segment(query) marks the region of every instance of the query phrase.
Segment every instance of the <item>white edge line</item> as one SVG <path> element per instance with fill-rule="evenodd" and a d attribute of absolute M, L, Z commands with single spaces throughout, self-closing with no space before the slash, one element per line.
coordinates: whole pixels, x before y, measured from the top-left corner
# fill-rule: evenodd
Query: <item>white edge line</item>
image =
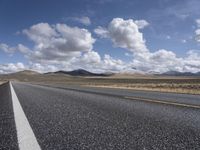
<path fill-rule="evenodd" d="M 41 150 L 40 146 L 39 145 L 31 127 L 21 106 L 16 94 L 13 87 L 11 82 L 9 82 L 11 92 L 11 96 L 13 105 L 13 107 L 15 122 L 16 126 L 17 134 L 19 149 L 22 150 Z"/>

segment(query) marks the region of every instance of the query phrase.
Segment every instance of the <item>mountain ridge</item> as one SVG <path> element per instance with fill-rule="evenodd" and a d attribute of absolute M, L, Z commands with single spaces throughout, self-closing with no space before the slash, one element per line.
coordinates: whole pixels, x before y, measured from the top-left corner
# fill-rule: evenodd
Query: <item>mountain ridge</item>
<path fill-rule="evenodd" d="M 141 75 L 137 73 L 106 73 L 96 73 L 92 72 L 82 69 L 77 69 L 75 70 L 69 71 L 59 70 L 54 72 L 40 73 L 36 71 L 30 70 L 24 70 L 12 73 L 4 74 L 0 74 L 3 75 L 43 75 L 41 74 L 48 75 L 60 75 L 58 74 L 73 76 L 81 76 L 85 77 L 90 76 L 96 76 L 103 77 L 115 75 L 125 74 L 126 75 L 138 75 L 136 74 Z M 193 73 L 191 72 L 187 72 L 171 71 L 166 71 L 168 72 L 160 73 L 156 73 L 154 72 L 141 74 L 144 75 L 150 75 L 167 76 L 200 76 L 200 72 Z"/>
<path fill-rule="evenodd" d="M 193 73 L 191 72 L 186 72 L 172 71 L 169 71 L 165 72 L 159 75 L 172 76 L 200 76 L 200 72 Z"/>
<path fill-rule="evenodd" d="M 76 69 L 78 70 L 67 71 L 61 70 L 54 72 L 49 72 L 44 74 L 63 74 L 73 76 L 108 76 L 113 74 L 99 73 L 95 73 L 82 69 Z"/>

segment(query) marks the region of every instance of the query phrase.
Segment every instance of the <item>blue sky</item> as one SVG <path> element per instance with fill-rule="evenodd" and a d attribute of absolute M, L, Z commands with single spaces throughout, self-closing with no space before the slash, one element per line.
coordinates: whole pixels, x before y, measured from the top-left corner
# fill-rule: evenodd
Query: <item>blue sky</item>
<path fill-rule="evenodd" d="M 196 0 L 156 0 L 152 1 L 146 0 L 101 0 L 97 1 L 93 0 L 34 0 L 30 1 L 24 0 L 0 0 L 0 72 L 4 73 L 16 71 L 24 69 L 31 69 L 43 72 L 62 69 L 67 70 L 82 68 L 94 71 L 125 71 L 162 72 L 172 70 L 198 72 L 200 68 L 198 59 L 200 47 L 200 42 L 198 39 L 200 35 L 198 31 L 200 24 L 197 19 L 200 19 L 200 10 L 199 12 L 200 1 Z M 48 38 L 49 42 L 48 46 L 44 46 L 43 39 L 39 42 L 33 38 L 36 34 L 30 27 L 37 26 L 37 37 L 44 36 L 40 34 L 43 29 L 49 26 L 61 37 L 66 40 L 71 41 L 69 34 L 65 35 L 55 27 L 58 24 L 67 25 L 72 31 L 76 27 L 79 29 L 86 29 L 87 33 L 78 32 L 77 34 L 91 34 L 89 45 L 81 45 L 87 47 L 77 47 L 81 50 L 73 50 L 73 44 L 78 45 L 75 38 L 72 43 L 67 43 L 56 48 L 52 39 L 58 38 L 57 35 L 50 34 Z M 147 23 L 145 27 L 139 28 L 139 26 L 134 27 L 137 22 L 142 20 Z M 144 51 L 138 52 L 141 48 L 135 47 L 139 43 L 146 47 Z M 19 47 L 19 44 L 23 45 L 30 52 L 22 52 Z M 98 28 L 106 32 L 103 34 L 95 32 Z M 64 52 L 62 58 L 54 51 Z M 40 52 L 42 56 L 36 58 L 36 52 Z M 88 44 L 88 39 L 83 39 L 83 43 Z M 48 57 L 49 61 L 45 60 L 46 55 L 51 55 L 52 57 Z M 168 60 L 171 55 L 175 55 L 173 60 Z M 120 23 L 121 26 L 116 27 L 114 23 Z M 77 51 L 72 55 L 70 51 Z M 126 26 L 122 32 L 122 26 Z M 43 49 L 37 47 L 43 45 Z M 115 21 L 116 18 L 123 19 Z M 154 59 L 158 57 L 163 60 Z M 95 58 L 98 61 L 90 60 Z M 128 36 L 128 32 L 133 33 Z M 79 38 L 81 36 L 77 35 L 75 37 Z M 134 36 L 142 40 L 135 39 Z M 178 63 L 182 65 L 173 65 Z M 131 68 L 137 68 L 133 71 Z M 139 33 L 135 34 L 134 30 Z M 40 23 L 46 23 L 46 25 Z"/>

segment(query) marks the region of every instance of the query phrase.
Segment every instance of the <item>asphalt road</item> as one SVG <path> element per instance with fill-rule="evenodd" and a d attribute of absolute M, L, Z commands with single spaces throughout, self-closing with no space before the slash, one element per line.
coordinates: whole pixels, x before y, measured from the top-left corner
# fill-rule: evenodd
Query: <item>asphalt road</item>
<path fill-rule="evenodd" d="M 13 112 L 11 97 L 9 88 L 9 84 L 3 84 L 5 85 L 0 85 L 0 150 L 10 150 L 8 149 L 17 150 L 18 148 L 17 137 L 16 133 L 14 117 Z"/>
<path fill-rule="evenodd" d="M 180 94 L 176 94 L 149 92 L 112 89 L 83 88 L 79 87 L 65 87 L 57 88 L 21 83 L 13 83 L 13 86 L 19 100 L 32 129 L 41 148 L 41 149 L 48 150 L 72 149 L 77 150 L 87 149 L 96 150 L 149 150 L 153 149 L 157 150 L 164 149 L 168 150 L 181 149 L 189 150 L 200 149 L 200 107 L 200 96 Z M 16 132 L 13 128 L 14 124 L 9 94 L 7 85 L 0 88 L 0 116 L 5 112 L 4 108 L 8 111 L 11 118 L 7 128 L 0 124 L 0 132 L 10 135 L 10 129 L 12 129 L 13 135 L 8 137 L 15 139 L 12 145 L 16 145 Z M 4 120 L 4 116 L 2 116 L 0 121 Z M 5 138 L 0 134 L 1 139 Z M 148 101 L 148 99 L 153 100 L 157 101 Z M 168 103 L 162 103 L 163 101 Z"/>

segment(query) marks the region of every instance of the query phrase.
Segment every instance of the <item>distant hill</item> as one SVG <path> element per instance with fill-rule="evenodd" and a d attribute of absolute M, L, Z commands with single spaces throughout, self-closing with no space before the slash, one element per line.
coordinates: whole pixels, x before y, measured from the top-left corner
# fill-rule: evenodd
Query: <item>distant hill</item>
<path fill-rule="evenodd" d="M 171 76 L 200 76 L 200 72 L 195 73 L 189 72 L 183 72 L 173 71 L 170 71 L 166 72 L 160 75 Z"/>
<path fill-rule="evenodd" d="M 40 73 L 35 71 L 29 70 L 22 70 L 24 71 L 20 71 L 15 73 L 11 73 L 10 75 L 39 75 Z"/>
<path fill-rule="evenodd" d="M 90 72 L 86 70 L 82 69 L 77 69 L 79 70 L 68 71 L 64 71 L 60 70 L 62 71 L 53 72 L 45 73 L 48 74 L 63 74 L 73 76 L 108 76 L 112 74 L 95 73 L 91 72 Z"/>
<path fill-rule="evenodd" d="M 0 80 L 4 80 L 6 81 L 10 80 L 17 81 L 33 81 L 38 78 L 41 78 L 39 77 L 43 75 L 38 72 L 30 70 L 23 70 L 25 71 L 14 72 L 16 73 L 2 74 L 0 76 Z"/>

